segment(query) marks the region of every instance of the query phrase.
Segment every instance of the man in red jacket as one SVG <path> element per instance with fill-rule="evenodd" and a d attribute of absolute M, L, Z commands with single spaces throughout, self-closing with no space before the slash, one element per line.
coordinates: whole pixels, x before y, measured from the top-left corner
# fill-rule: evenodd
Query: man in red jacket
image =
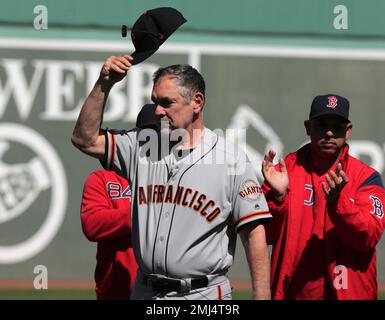
<path fill-rule="evenodd" d="M 131 191 L 127 180 L 112 171 L 96 170 L 89 175 L 84 185 L 81 207 L 81 219 L 83 231 L 88 240 L 97 242 L 97 262 L 95 271 L 96 293 L 98 300 L 107 300 L 130 299 L 131 289 L 135 279 L 137 267 L 131 242 L 131 221 L 130 217 L 131 203 Z M 137 118 L 136 126 L 140 128 L 147 128 L 158 129 L 159 121 L 155 116 L 155 105 L 149 104 L 143 107 Z"/>
<path fill-rule="evenodd" d="M 84 185 L 81 209 L 81 220 L 84 233 L 88 240 L 97 242 L 97 262 L 95 271 L 96 293 L 98 300 L 115 299 L 130 299 L 131 287 L 135 279 L 137 266 L 134 256 L 131 241 L 131 223 L 130 219 L 131 193 L 127 180 L 121 177 L 112 171 L 98 170 L 91 173 L 88 177 Z"/>
<path fill-rule="evenodd" d="M 352 130 L 352 124 L 349 120 L 349 101 L 339 95 L 323 95 L 314 98 L 309 117 L 304 124 L 311 142 L 273 165 L 275 153 L 272 149 L 265 155 L 261 169 L 265 179 L 263 187 L 273 218 L 272 223 L 266 226 L 268 242 L 273 245 L 272 260 L 272 299 L 377 299 L 376 256 L 375 246 L 379 241 L 385 226 L 384 212 L 385 190 L 379 173 L 359 160 L 349 155 L 349 147 L 346 142 Z"/>

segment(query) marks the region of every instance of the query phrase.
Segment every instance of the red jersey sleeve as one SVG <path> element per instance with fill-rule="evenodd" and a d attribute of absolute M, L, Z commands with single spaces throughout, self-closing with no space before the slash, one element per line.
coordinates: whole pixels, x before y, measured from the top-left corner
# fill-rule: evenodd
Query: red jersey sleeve
<path fill-rule="evenodd" d="M 383 188 L 381 178 L 377 172 L 372 175 L 362 184 L 358 188 L 354 193 L 348 190 L 345 193 L 344 189 L 336 206 L 335 210 L 329 210 L 329 212 L 336 212 L 331 217 L 335 225 L 338 234 L 345 243 L 358 250 L 363 251 L 373 250 L 380 239 L 385 227 L 384 209 L 385 199 L 385 189 Z"/>
<path fill-rule="evenodd" d="M 131 234 L 130 209 L 131 203 L 130 198 L 121 198 L 113 205 L 109 194 L 108 193 L 106 186 L 108 182 L 100 171 L 92 172 L 85 182 L 83 192 L 81 204 L 81 219 L 83 231 L 88 240 L 93 241 L 97 241 Z"/>

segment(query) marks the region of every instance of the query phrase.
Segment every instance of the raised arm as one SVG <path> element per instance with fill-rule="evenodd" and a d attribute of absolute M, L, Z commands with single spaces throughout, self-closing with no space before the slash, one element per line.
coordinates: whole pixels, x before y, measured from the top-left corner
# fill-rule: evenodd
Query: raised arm
<path fill-rule="evenodd" d="M 337 233 L 343 242 L 360 251 L 369 251 L 374 249 L 380 240 L 385 227 L 384 213 L 385 193 L 381 177 L 378 172 L 372 173 L 356 190 L 342 169 L 342 165 L 338 163 L 336 172 L 331 171 L 325 176 L 327 183 L 323 183 L 322 187 L 325 195 L 330 217 L 335 225 Z"/>
<path fill-rule="evenodd" d="M 99 130 L 102 124 L 104 108 L 110 91 L 114 84 L 122 80 L 131 66 L 132 57 L 128 55 L 122 56 L 112 56 L 107 59 L 103 66 L 99 77 L 95 85 L 83 105 L 76 123 L 71 139 L 73 145 L 83 152 L 95 158 L 103 159 L 105 154 L 105 135 L 100 135 Z"/>

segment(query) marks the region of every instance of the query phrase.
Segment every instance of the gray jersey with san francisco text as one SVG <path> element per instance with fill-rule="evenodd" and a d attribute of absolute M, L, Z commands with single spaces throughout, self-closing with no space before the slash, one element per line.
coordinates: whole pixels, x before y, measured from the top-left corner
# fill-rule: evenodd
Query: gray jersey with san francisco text
<path fill-rule="evenodd" d="M 175 152 L 164 152 L 154 131 L 150 130 L 141 130 L 129 132 L 120 132 L 111 130 L 106 133 L 106 169 L 112 168 L 128 179 L 132 189 L 132 239 L 136 259 L 142 272 L 148 274 L 157 274 L 179 279 L 200 277 L 211 274 L 225 273 L 233 263 L 237 229 L 253 221 L 269 221 L 271 217 L 255 172 L 245 153 L 237 146 L 205 127 L 203 142 L 186 156 L 180 159 Z M 152 136 L 146 144 L 147 139 L 143 136 Z M 144 132 L 153 131 L 149 135 Z"/>

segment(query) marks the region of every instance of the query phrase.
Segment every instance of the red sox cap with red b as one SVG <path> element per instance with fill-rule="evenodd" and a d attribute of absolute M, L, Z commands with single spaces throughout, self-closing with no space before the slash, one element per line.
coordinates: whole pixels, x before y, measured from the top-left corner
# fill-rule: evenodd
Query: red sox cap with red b
<path fill-rule="evenodd" d="M 311 111 L 310 109 L 309 120 L 320 116 L 327 115 L 335 115 L 340 117 L 345 120 L 349 121 L 349 105 L 350 107 L 349 101 L 345 98 L 341 96 L 334 94 L 329 94 L 325 95 L 320 95 L 315 97 L 311 105 Z"/>

